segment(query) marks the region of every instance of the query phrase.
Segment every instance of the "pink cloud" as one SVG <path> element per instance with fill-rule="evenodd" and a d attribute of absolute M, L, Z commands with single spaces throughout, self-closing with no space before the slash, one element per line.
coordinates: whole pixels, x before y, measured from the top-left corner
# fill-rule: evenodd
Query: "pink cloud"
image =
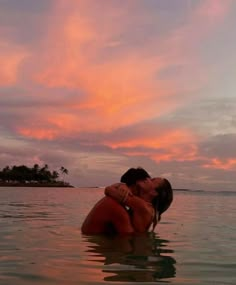
<path fill-rule="evenodd" d="M 0 71 L 0 86 L 10 86 L 16 83 L 18 79 L 20 70 L 20 67 L 25 58 L 28 56 L 28 52 L 22 48 L 12 45 L 9 43 L 0 39 L 0 60 L 1 64 Z"/>
<path fill-rule="evenodd" d="M 209 160 L 209 162 L 204 164 L 203 167 L 206 168 L 220 169 L 225 170 L 235 170 L 236 168 L 236 158 L 232 158 L 223 160 L 216 157 L 216 158 Z"/>
<path fill-rule="evenodd" d="M 57 130 L 42 128 L 34 128 L 36 129 L 30 128 L 20 127 L 18 128 L 17 129 L 18 133 L 25 137 L 29 138 L 33 138 L 39 140 L 51 140 L 59 136 L 59 134 Z"/>
<path fill-rule="evenodd" d="M 176 128 L 177 129 L 160 130 L 149 132 L 140 132 L 135 135 L 132 135 L 132 139 L 130 138 L 124 139 L 121 138 L 120 140 L 116 138 L 115 141 L 109 140 L 111 141 L 106 140 L 104 144 L 114 149 L 121 148 L 123 152 L 127 155 L 132 156 L 146 156 L 158 162 L 175 160 L 178 161 L 191 161 L 195 159 L 199 158 L 198 150 L 196 145 L 197 137 L 193 133 L 186 129 Z"/>
<path fill-rule="evenodd" d="M 123 25 L 116 24 L 96 26 L 85 4 L 80 2 L 73 2 L 72 9 L 64 0 L 55 9 L 54 22 L 50 23 L 49 34 L 44 43 L 45 47 L 41 50 L 47 51 L 39 58 L 38 71 L 34 77 L 37 82 L 49 87 L 63 87 L 78 90 L 86 95 L 82 99 L 80 97 L 71 104 L 71 108 L 75 110 L 87 110 L 93 114 L 93 118 L 89 118 L 90 123 L 98 129 L 108 130 L 122 126 L 132 124 L 151 117 L 157 117 L 171 111 L 182 103 L 176 95 L 180 92 L 186 93 L 195 87 L 185 87 L 177 80 L 158 80 L 158 73 L 165 69 L 174 65 L 183 64 L 186 60 L 173 56 L 169 56 L 172 47 L 168 46 L 166 54 L 157 54 L 153 56 L 148 56 L 150 43 L 141 49 L 124 50 L 116 56 L 99 63 L 99 53 L 112 43 L 111 38 L 115 37 L 114 32 L 122 32 Z M 77 122 L 84 126 L 83 118 L 78 113 Z M 159 41 L 154 45 L 166 45 Z M 91 130 L 89 122 L 85 128 Z M 81 13 L 81 7 L 86 9 Z M 114 15 L 115 10 L 110 9 Z"/>
<path fill-rule="evenodd" d="M 201 5 L 191 12 L 187 22 L 180 27 L 171 31 L 162 38 L 158 37 L 150 39 L 141 46 L 129 47 L 124 39 L 118 37 L 127 29 L 133 30 L 129 25 L 130 15 L 122 8 L 113 8 L 111 4 L 107 8 L 108 20 L 99 18 L 93 9 L 91 1 L 58 1 L 55 6 L 53 14 L 49 19 L 48 32 L 38 50 L 36 48 L 32 64 L 32 80 L 36 83 L 48 88 L 49 95 L 51 88 L 65 88 L 79 94 L 73 100 L 63 101 L 57 109 L 49 107 L 32 117 L 30 122 L 18 128 L 18 132 L 24 136 L 39 139 L 54 139 L 62 135 L 68 135 L 81 132 L 107 132 L 147 120 L 154 119 L 167 114 L 195 99 L 200 95 L 196 91 L 206 84 L 210 78 L 208 71 L 202 63 L 197 50 L 206 37 L 211 35 L 227 14 L 231 1 L 203 1 Z M 106 140 L 104 144 L 112 148 L 128 148 L 141 146 L 148 148 L 162 148 L 167 150 L 162 156 L 153 152 L 142 153 L 151 157 L 156 161 L 160 160 L 183 159 L 192 160 L 197 157 L 197 150 L 195 144 L 198 136 L 182 129 L 168 131 L 158 136 L 149 136 L 144 132 L 138 137 L 122 139 L 115 142 Z M 161 78 L 161 74 L 173 68 L 177 69 L 174 75 Z M 136 16 L 139 21 L 147 21 L 141 12 Z M 19 61 L 15 60 L 15 73 L 11 80 L 16 79 L 17 69 Z M 127 4 L 130 10 L 134 2 Z M 111 22 L 111 16 L 117 20 Z M 96 15 L 100 21 L 96 22 Z"/>
<path fill-rule="evenodd" d="M 233 4 L 233 1 L 231 0 L 227 0 L 223 1 L 219 0 L 207 0 L 202 2 L 201 7 L 200 5 L 198 10 L 197 8 L 196 14 L 198 17 L 202 19 L 202 18 L 210 24 L 214 24 L 216 25 L 224 20 L 230 10 L 231 4 Z"/>

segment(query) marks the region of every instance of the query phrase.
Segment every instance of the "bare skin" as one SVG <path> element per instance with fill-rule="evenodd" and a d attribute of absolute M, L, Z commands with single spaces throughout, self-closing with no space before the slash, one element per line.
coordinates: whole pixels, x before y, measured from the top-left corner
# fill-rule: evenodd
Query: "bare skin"
<path fill-rule="evenodd" d="M 133 226 L 135 232 L 144 233 L 142 232 L 147 232 L 154 219 L 155 213 L 154 209 L 151 203 L 146 201 L 141 198 L 137 196 L 128 196 L 127 201 L 126 199 L 125 205 L 129 207 L 132 210 L 132 214 L 130 218 L 132 226 Z"/>
<path fill-rule="evenodd" d="M 149 178 L 137 182 L 136 185 L 130 188 L 123 183 L 117 183 L 105 188 L 105 192 L 106 196 L 96 203 L 88 215 L 83 223 L 81 230 L 83 234 L 93 235 L 96 234 L 118 234 L 141 233 L 147 232 L 151 224 L 153 223 L 155 215 L 155 211 L 151 203 L 153 199 L 157 194 L 155 188 L 159 182 L 156 179 L 155 183 Z M 130 216 L 124 206 L 128 206 L 133 212 Z"/>
<path fill-rule="evenodd" d="M 133 233 L 134 229 L 130 221 L 130 218 L 128 213 L 123 206 L 118 203 L 113 199 L 109 197 L 105 196 L 105 197 L 98 201 L 92 209 L 86 218 L 82 225 L 81 230 L 83 234 L 93 235 L 98 234 L 126 234 Z"/>
<path fill-rule="evenodd" d="M 157 196 L 157 194 L 150 178 L 146 179 L 138 182 L 136 186 L 130 189 L 129 187 L 122 183 L 114 184 L 105 188 L 105 194 L 111 197 L 122 204 L 129 207 L 132 211 L 132 215 L 130 217 L 131 223 L 133 226 L 135 232 L 147 232 L 149 228 L 152 223 L 155 216 L 155 212 L 151 202 L 152 202 L 153 198 Z M 133 195 L 133 193 L 136 193 L 140 196 Z M 125 197 L 125 201 L 123 200 L 122 195 Z"/>

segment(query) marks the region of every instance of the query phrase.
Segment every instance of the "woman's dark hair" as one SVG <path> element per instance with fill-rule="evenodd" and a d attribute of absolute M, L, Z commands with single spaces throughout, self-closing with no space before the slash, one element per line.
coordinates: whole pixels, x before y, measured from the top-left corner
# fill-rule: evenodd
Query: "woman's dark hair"
<path fill-rule="evenodd" d="M 141 180 L 145 180 L 146 178 L 150 178 L 150 176 L 147 171 L 140 167 L 136 168 L 131 168 L 126 171 L 121 177 L 120 182 L 124 183 L 128 186 L 130 186 L 136 184 L 137 181 Z"/>
<path fill-rule="evenodd" d="M 153 226 L 153 230 L 156 225 L 157 222 L 161 220 L 161 216 L 170 206 L 173 200 L 173 191 L 172 187 L 170 183 L 167 179 L 163 178 L 162 181 L 162 183 L 156 189 L 157 193 L 158 191 L 158 196 L 154 198 L 152 203 L 158 217 L 154 220 Z"/>

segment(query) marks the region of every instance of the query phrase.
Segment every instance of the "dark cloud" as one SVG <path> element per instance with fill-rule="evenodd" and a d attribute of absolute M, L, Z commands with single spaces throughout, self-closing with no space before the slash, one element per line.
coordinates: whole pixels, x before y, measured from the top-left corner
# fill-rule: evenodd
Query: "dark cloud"
<path fill-rule="evenodd" d="M 38 1 L 26 0 L 19 0 L 21 1 L 15 0 L 1 0 L 0 5 L 1 3 L 1 10 L 5 11 L 9 13 L 12 11 L 12 13 L 21 12 L 27 11 L 28 12 L 34 13 L 46 11 L 51 6 L 54 1 L 55 0 L 42 0 Z"/>
<path fill-rule="evenodd" d="M 224 190 L 235 191 L 235 171 L 224 170 L 220 169 L 207 168 L 203 168 L 202 165 L 205 161 L 198 160 L 198 161 L 187 162 L 183 161 L 175 162 L 174 161 L 168 162 L 163 162 L 159 164 L 160 174 L 163 176 L 168 178 L 172 183 L 174 188 L 181 188 L 197 190 L 210 190 L 217 191 Z"/>
<path fill-rule="evenodd" d="M 198 100 L 178 109 L 170 115 L 167 119 L 174 124 L 182 125 L 194 130 L 199 133 L 204 133 L 208 135 L 223 134 L 232 133 L 236 132 L 235 124 L 236 118 L 236 97 L 226 97 L 224 98 L 204 99 Z"/>
<path fill-rule="evenodd" d="M 25 0 L 0 0 L 0 25 L 3 32 L 4 38 L 9 40 L 13 43 L 18 43 L 23 45 L 27 45 L 38 41 L 41 37 L 45 30 L 45 26 L 49 11 L 51 6 L 54 1 L 48 0 L 37 1 Z"/>
<path fill-rule="evenodd" d="M 199 144 L 199 151 L 201 154 L 210 158 L 214 158 L 216 157 L 220 159 L 226 159 L 235 158 L 236 160 L 236 134 L 226 134 L 224 135 L 220 135 L 212 136 L 202 143 Z"/>

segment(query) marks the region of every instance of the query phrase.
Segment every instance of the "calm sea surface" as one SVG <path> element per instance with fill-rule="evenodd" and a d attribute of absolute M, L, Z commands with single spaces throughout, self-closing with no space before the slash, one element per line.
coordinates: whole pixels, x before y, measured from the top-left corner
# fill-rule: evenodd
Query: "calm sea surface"
<path fill-rule="evenodd" d="M 97 284 L 164 284 L 218 284 L 223 285 L 236 284 L 236 193 L 190 192 L 175 192 L 174 202 L 169 210 L 163 216 L 162 222 L 158 225 L 154 234 L 148 234 L 130 237 L 121 237 L 111 238 L 99 236 L 88 237 L 81 234 L 80 227 L 86 215 L 95 202 L 103 196 L 103 189 L 89 188 L 85 189 L 39 188 L 6 188 L 0 187 L 0 285 L 37 284 L 55 284 L 59 285 L 82 284 L 92 285 Z"/>

